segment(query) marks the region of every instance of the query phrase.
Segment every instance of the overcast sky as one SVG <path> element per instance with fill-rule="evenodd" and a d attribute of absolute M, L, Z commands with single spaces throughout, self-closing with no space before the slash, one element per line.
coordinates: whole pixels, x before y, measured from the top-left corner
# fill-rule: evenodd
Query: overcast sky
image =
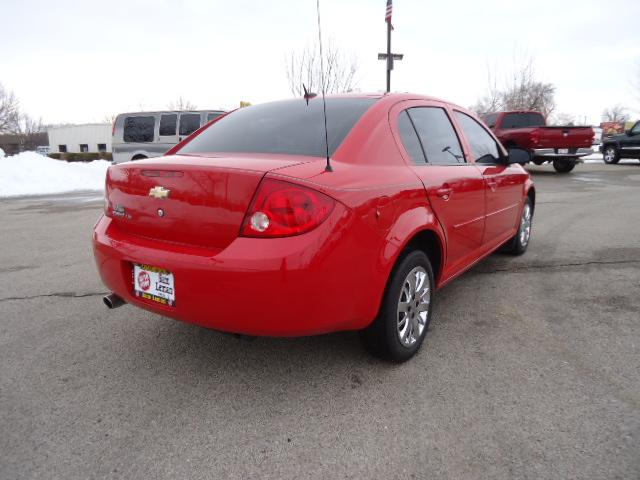
<path fill-rule="evenodd" d="M 315 0 L 172 0 L 80 1 L 62 0 L 0 0 L 0 82 L 18 96 L 25 112 L 48 123 L 99 121 L 109 114 L 144 109 L 163 109 L 180 95 L 201 108 L 235 108 L 241 100 L 257 103 L 291 96 L 285 73 L 285 55 L 317 39 Z M 487 87 L 487 66 L 493 66 L 506 76 L 522 56 L 534 57 L 537 77 L 556 86 L 557 110 L 598 124 L 603 108 L 620 103 L 635 110 L 633 116 L 640 116 L 640 100 L 633 95 L 632 82 L 640 67 L 640 0 L 482 0 L 394 0 L 393 51 L 406 54 L 393 72 L 392 89 L 437 96 L 465 106 L 472 105 Z M 323 35 L 359 60 L 358 88 L 363 91 L 379 91 L 385 88 L 384 62 L 377 61 L 377 53 L 386 50 L 385 0 L 321 0 Z"/>

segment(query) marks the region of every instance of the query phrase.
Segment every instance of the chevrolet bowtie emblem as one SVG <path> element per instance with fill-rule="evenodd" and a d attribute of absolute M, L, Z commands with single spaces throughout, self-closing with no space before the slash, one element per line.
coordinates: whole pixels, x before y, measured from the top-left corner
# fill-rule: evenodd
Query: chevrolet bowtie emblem
<path fill-rule="evenodd" d="M 154 186 L 154 187 L 150 189 L 148 195 L 152 197 L 160 199 L 161 198 L 168 198 L 170 193 L 170 190 L 165 188 L 161 186 Z"/>

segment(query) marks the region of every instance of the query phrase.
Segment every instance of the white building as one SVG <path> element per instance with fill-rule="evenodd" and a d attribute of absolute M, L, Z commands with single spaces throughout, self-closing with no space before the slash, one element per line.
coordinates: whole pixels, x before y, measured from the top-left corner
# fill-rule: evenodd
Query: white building
<path fill-rule="evenodd" d="M 111 152 L 112 124 L 103 123 L 95 124 L 70 125 L 49 128 L 47 132 L 49 140 L 50 153 L 110 152 Z"/>

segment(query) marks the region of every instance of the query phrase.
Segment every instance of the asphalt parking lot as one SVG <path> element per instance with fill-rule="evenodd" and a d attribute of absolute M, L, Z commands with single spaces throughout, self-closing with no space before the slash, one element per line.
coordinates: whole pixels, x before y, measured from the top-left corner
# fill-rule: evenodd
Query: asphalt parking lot
<path fill-rule="evenodd" d="M 563 176 L 548 166 L 530 168 L 538 190 L 532 242 L 526 255 L 516 258 L 495 254 L 440 292 L 429 335 L 418 357 L 403 365 L 389 365 L 368 357 L 354 332 L 298 339 L 241 339 L 170 320 L 127 306 L 109 312 L 100 301 L 105 290 L 95 273 L 89 235 L 102 207 L 101 196 L 93 193 L 0 201 L 0 479 L 65 478 L 263 478 L 640 479 L 640 162 L 616 165 L 586 164 Z"/>

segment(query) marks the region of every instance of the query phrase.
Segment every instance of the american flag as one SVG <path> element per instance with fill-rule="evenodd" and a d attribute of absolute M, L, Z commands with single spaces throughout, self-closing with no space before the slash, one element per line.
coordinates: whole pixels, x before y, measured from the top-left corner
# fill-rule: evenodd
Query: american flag
<path fill-rule="evenodd" d="M 386 6 L 385 21 L 386 22 L 390 24 L 392 19 L 392 13 L 393 9 L 392 4 L 392 0 L 387 0 Z"/>

